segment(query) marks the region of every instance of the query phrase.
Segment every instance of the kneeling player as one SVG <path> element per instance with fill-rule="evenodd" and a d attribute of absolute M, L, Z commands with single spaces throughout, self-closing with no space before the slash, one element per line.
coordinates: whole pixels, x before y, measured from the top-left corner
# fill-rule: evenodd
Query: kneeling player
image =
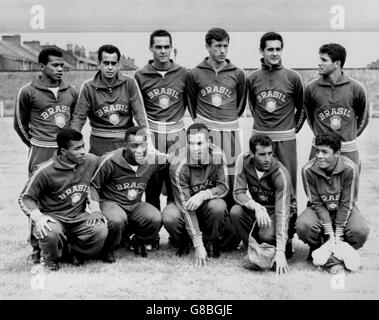
<path fill-rule="evenodd" d="M 272 142 L 270 138 L 266 135 L 256 134 L 251 137 L 249 142 L 250 152 L 244 155 L 242 153 L 237 160 L 236 171 L 235 188 L 233 194 L 237 205 L 232 207 L 230 214 L 236 233 L 247 247 L 249 234 L 256 219 L 259 229 L 258 236 L 261 242 L 265 242 L 276 246 L 276 253 L 274 259 L 276 266 L 276 274 L 288 273 L 288 268 L 285 251 L 286 251 L 286 242 L 288 238 L 288 223 L 290 215 L 290 204 L 292 188 L 288 171 L 277 159 L 273 157 Z M 251 197 L 245 192 L 249 190 Z"/>
<path fill-rule="evenodd" d="M 369 232 L 368 225 L 356 206 L 358 187 L 358 173 L 356 164 L 347 157 L 340 155 L 341 145 L 341 140 L 335 133 L 319 134 L 315 139 L 316 151 L 316 157 L 309 161 L 302 169 L 303 184 L 309 201 L 308 206 L 298 218 L 296 224 L 296 228 L 299 238 L 310 246 L 310 257 L 312 252 L 325 243 L 324 249 L 331 254 L 326 256 L 324 267 L 331 273 L 344 272 L 344 266 L 342 260 L 335 257 L 339 255 L 339 248 L 346 247 L 346 243 L 355 249 L 362 247 L 366 240 Z M 346 258 L 350 260 L 356 253 L 350 249 L 350 255 Z"/>
<path fill-rule="evenodd" d="M 106 219 L 97 212 L 90 213 L 85 211 L 90 181 L 96 169 L 98 158 L 91 154 L 85 154 L 83 138 L 81 133 L 73 129 L 63 128 L 57 135 L 58 150 L 51 159 L 39 165 L 25 186 L 19 199 L 19 204 L 26 215 L 31 218 L 35 226 L 35 235 L 38 240 L 42 254 L 41 261 L 50 270 L 59 270 L 58 259 L 62 257 L 64 248 L 67 248 L 67 254 L 73 264 L 78 265 L 82 264 L 82 259 L 96 256 L 101 250 L 107 235 Z"/>

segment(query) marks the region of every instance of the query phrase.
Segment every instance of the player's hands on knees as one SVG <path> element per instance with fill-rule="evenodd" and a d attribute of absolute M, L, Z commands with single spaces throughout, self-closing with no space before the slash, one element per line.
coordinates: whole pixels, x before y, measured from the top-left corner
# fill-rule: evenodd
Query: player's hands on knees
<path fill-rule="evenodd" d="M 87 218 L 86 226 L 94 227 L 96 225 L 100 225 L 102 221 L 107 227 L 107 220 L 105 216 L 104 217 L 100 211 L 96 211 L 96 212 L 91 213 L 88 219 Z"/>
<path fill-rule="evenodd" d="M 48 222 L 54 223 L 57 221 L 51 217 L 47 215 L 40 215 L 35 221 L 35 226 L 37 235 L 39 235 L 42 239 L 46 237 L 48 233 L 48 231 L 51 232 L 52 230 L 49 226 Z"/>
<path fill-rule="evenodd" d="M 205 248 L 202 244 L 201 246 L 195 247 L 195 253 L 194 251 L 195 257 L 195 266 L 198 267 L 205 267 L 206 265 L 207 253 Z"/>
<path fill-rule="evenodd" d="M 260 205 L 256 205 L 255 208 L 255 214 L 258 225 L 261 228 L 266 228 L 271 226 L 271 222 L 272 223 L 266 208 Z"/>
<path fill-rule="evenodd" d="M 287 274 L 288 274 L 289 270 L 289 269 L 285 255 L 284 251 L 279 251 L 277 250 L 275 255 L 274 258 L 274 262 L 276 265 L 276 275 Z"/>
<path fill-rule="evenodd" d="M 198 209 L 202 204 L 204 200 L 204 197 L 202 192 L 198 192 L 198 193 L 194 195 L 188 200 L 187 205 L 187 209 L 191 211 L 194 211 Z"/>

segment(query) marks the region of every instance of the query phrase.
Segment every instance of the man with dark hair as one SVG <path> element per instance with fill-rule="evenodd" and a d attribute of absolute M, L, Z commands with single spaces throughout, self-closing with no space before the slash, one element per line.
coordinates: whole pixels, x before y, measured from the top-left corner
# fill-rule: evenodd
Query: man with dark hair
<path fill-rule="evenodd" d="M 62 256 L 66 247 L 66 254 L 74 265 L 82 264 L 82 259 L 89 257 L 95 257 L 101 250 L 107 235 L 106 219 L 94 208 L 89 207 L 89 212 L 86 211 L 86 206 L 90 181 L 96 169 L 98 158 L 91 154 L 85 154 L 83 137 L 80 132 L 64 127 L 58 134 L 56 140 L 59 147 L 52 159 L 40 164 L 36 169 L 24 188 L 19 199 L 19 203 L 22 210 L 32 221 L 35 226 L 34 233 L 42 252 L 41 262 L 50 270 L 54 271 L 59 269 L 58 261 Z"/>
<path fill-rule="evenodd" d="M 190 70 L 188 86 L 189 100 L 189 111 L 195 123 L 204 123 L 211 131 L 212 142 L 223 150 L 227 158 L 228 172 L 230 176 L 230 190 L 232 190 L 235 160 L 241 152 L 241 138 L 238 121 L 245 109 L 246 103 L 246 77 L 244 71 L 238 68 L 226 58 L 228 51 L 230 35 L 223 29 L 219 28 L 212 28 L 207 33 L 205 37 L 206 46 L 209 56 L 196 67 Z M 231 193 L 229 193 L 226 200 L 229 208 L 233 205 L 233 201 Z"/>
<path fill-rule="evenodd" d="M 145 245 L 155 239 L 162 225 L 162 219 L 160 211 L 150 204 L 142 201 L 141 199 L 151 175 L 167 163 L 167 156 L 162 154 L 158 155 L 147 153 L 147 131 L 142 127 L 131 127 L 126 129 L 124 147 L 106 154 L 100 159 L 98 168 L 91 183 L 91 204 L 99 208 L 108 221 L 108 237 L 103 248 L 102 257 L 104 261 L 111 263 L 115 262 L 114 251 L 120 244 L 124 232 L 128 234 L 134 234 L 131 243 L 136 255 L 147 256 Z"/>
<path fill-rule="evenodd" d="M 220 257 L 220 247 L 228 216 L 227 205 L 223 199 L 227 194 L 229 190 L 228 184 L 227 167 L 223 151 L 209 141 L 209 130 L 203 123 L 194 123 L 187 130 L 187 139 L 188 146 L 183 149 L 174 165 L 173 161 L 170 166 L 170 177 L 172 181 L 173 191 L 176 206 L 172 206 L 163 212 L 163 222 L 166 229 L 173 238 L 179 245 L 178 255 L 189 252 L 189 245 L 191 240 L 195 249 L 195 260 L 197 266 L 205 266 L 207 256 L 216 258 Z"/>
<path fill-rule="evenodd" d="M 296 210 L 297 206 L 296 201 L 297 179 L 297 158 L 296 135 L 300 130 L 305 120 L 305 111 L 303 107 L 304 95 L 304 89 L 301 77 L 296 71 L 283 67 L 281 57 L 283 49 L 283 40 L 281 34 L 274 32 L 268 32 L 261 37 L 259 50 L 262 56 L 261 62 L 262 68 L 250 74 L 247 80 L 247 89 L 251 111 L 254 118 L 253 134 L 263 134 L 269 136 L 273 142 L 272 145 L 273 151 L 278 160 L 285 166 L 290 174 L 293 189 L 292 210 L 292 214 L 290 220 L 290 232 L 289 236 L 291 240 L 295 232 Z"/>
<path fill-rule="evenodd" d="M 68 126 L 77 100 L 77 91 L 73 86 L 67 83 L 62 79 L 64 63 L 61 52 L 54 48 L 48 47 L 41 51 L 38 58 L 41 70 L 40 74 L 19 90 L 16 100 L 14 119 L 14 128 L 22 140 L 29 148 L 29 155 L 28 172 L 30 177 L 35 166 L 51 158 L 57 149 L 56 136 L 59 129 Z M 34 263 L 39 263 L 40 259 L 40 250 L 38 246 L 38 241 L 34 238 L 32 229 L 28 240 L 33 248 L 33 252 L 31 258 Z"/>
<path fill-rule="evenodd" d="M 99 58 L 98 63 L 99 70 L 93 78 L 84 82 L 80 90 L 78 102 L 76 106 L 70 126 L 75 129 L 80 131 L 88 118 L 91 127 L 90 146 L 89 152 L 99 156 L 105 153 L 116 149 L 122 147 L 124 140 L 125 130 L 129 127 L 133 126 L 133 117 L 140 126 L 148 129 L 148 125 L 142 97 L 137 84 L 133 77 L 123 74 L 119 71 L 120 65 L 120 52 L 118 48 L 112 45 L 104 45 L 98 49 Z"/>
<path fill-rule="evenodd" d="M 309 125 L 315 135 L 323 133 L 338 133 L 342 138 L 341 154 L 348 157 L 360 167 L 360 162 L 356 139 L 364 130 L 368 123 L 369 118 L 368 111 L 366 91 L 362 84 L 356 80 L 349 77 L 345 76 L 342 70 L 346 59 L 346 51 L 344 47 L 338 44 L 332 43 L 321 46 L 319 53 L 320 58 L 319 67 L 319 73 L 320 77 L 309 83 L 306 88 L 305 93 L 305 105 L 307 113 L 307 117 Z M 316 148 L 313 141 L 310 156 L 310 160 L 314 157 L 316 152 Z"/>
<path fill-rule="evenodd" d="M 150 49 L 154 59 L 148 61 L 147 65 L 136 72 L 134 76 L 138 84 L 142 94 L 150 128 L 153 136 L 153 141 L 157 150 L 163 153 L 168 153 L 175 152 L 186 145 L 185 128 L 183 118 L 187 102 L 186 93 L 187 69 L 180 66 L 170 59 L 172 48 L 172 38 L 169 32 L 165 30 L 155 30 L 150 36 Z M 146 189 L 146 201 L 154 206 L 159 210 L 161 209 L 160 198 L 163 182 L 165 183 L 168 204 L 173 201 L 168 166 L 164 169 L 157 172 L 151 177 Z"/>
<path fill-rule="evenodd" d="M 288 223 L 290 215 L 290 202 L 292 189 L 289 174 L 285 166 L 276 159 L 273 155 L 272 139 L 267 135 L 253 134 L 249 142 L 250 148 L 249 153 L 242 154 L 237 158 L 235 185 L 233 195 L 237 204 L 231 208 L 230 214 L 232 221 L 236 233 L 247 247 L 249 234 L 256 220 L 258 228 L 253 231 L 253 236 L 260 242 L 265 242 L 276 246 L 276 253 L 273 261 L 276 265 L 276 274 L 288 273 L 288 267 L 286 257 L 291 256 L 290 249 L 286 247 L 288 236 Z"/>
<path fill-rule="evenodd" d="M 310 246 L 310 258 L 313 251 L 325 243 L 326 247 L 333 253 L 334 247 L 342 242 L 346 242 L 356 249 L 362 247 L 366 240 L 369 232 L 367 222 L 360 212 L 356 205 L 358 184 L 358 172 L 356 164 L 347 157 L 340 155 L 341 143 L 340 137 L 335 134 L 328 133 L 317 135 L 315 140 L 316 150 L 316 157 L 309 161 L 302 169 L 302 176 L 305 191 L 309 201 L 308 206 L 298 218 L 296 224 L 296 228 L 299 238 Z M 331 273 L 344 271 L 343 263 L 332 254 L 324 266 Z"/>

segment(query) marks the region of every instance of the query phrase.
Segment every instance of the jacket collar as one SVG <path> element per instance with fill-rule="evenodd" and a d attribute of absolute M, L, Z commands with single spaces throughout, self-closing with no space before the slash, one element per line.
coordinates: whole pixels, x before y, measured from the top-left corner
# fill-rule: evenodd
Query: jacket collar
<path fill-rule="evenodd" d="M 79 164 L 71 164 L 65 161 L 63 161 L 61 157 L 55 152 L 53 156 L 53 166 L 55 169 L 69 171 L 75 171 Z"/>
<path fill-rule="evenodd" d="M 258 181 L 258 178 L 255 165 L 255 160 L 252 158 L 251 157 L 249 153 L 246 155 L 247 166 L 250 170 L 249 171 Z M 272 162 L 270 169 L 268 171 L 264 172 L 264 174 L 262 177 L 262 178 L 271 175 L 280 168 L 280 166 L 278 161 L 274 156 Z"/>
<path fill-rule="evenodd" d="M 344 75 L 343 71 L 340 76 L 337 80 L 335 84 L 331 83 L 330 81 L 323 77 L 322 76 L 319 78 L 317 83 L 321 86 L 326 86 L 331 87 L 336 86 L 343 85 L 350 82 L 350 79 Z"/>
<path fill-rule="evenodd" d="M 160 75 L 157 69 L 154 68 L 152 64 L 153 62 L 153 60 L 149 60 L 147 64 L 141 69 L 141 73 L 144 74 L 156 74 Z M 180 69 L 180 66 L 174 62 L 170 59 L 171 64 L 170 65 L 168 70 L 166 70 L 167 72 L 168 73 L 176 71 Z"/>
<path fill-rule="evenodd" d="M 336 175 L 339 174 L 344 171 L 344 164 L 343 160 L 341 156 L 339 156 L 338 155 L 336 164 L 330 176 Z M 320 176 L 322 176 L 326 178 L 328 178 L 325 171 L 321 168 L 320 167 L 318 162 L 317 159 L 315 159 L 313 164 L 310 169 L 315 173 Z"/>
<path fill-rule="evenodd" d="M 108 87 L 106 83 L 103 80 L 101 75 L 101 71 L 99 70 L 95 75 L 93 81 L 90 82 L 91 85 L 97 89 L 99 88 L 104 89 L 109 89 L 110 87 Z M 116 76 L 116 80 L 114 84 L 110 88 L 114 88 L 123 84 L 126 80 L 127 79 L 125 75 L 124 75 L 119 71 L 118 71 Z"/>
<path fill-rule="evenodd" d="M 209 57 L 206 57 L 203 61 L 199 63 L 197 67 L 202 69 L 206 69 L 214 71 L 213 67 L 212 67 L 208 61 L 209 59 Z M 231 63 L 229 59 L 225 59 L 226 63 L 224 67 L 223 68 L 219 70 L 219 72 L 226 71 L 228 71 L 235 70 L 237 67 Z"/>
<path fill-rule="evenodd" d="M 50 91 L 49 87 L 43 82 L 42 81 L 41 75 L 40 75 L 32 79 L 32 86 L 38 89 L 43 90 L 48 90 Z M 66 83 L 63 79 L 60 82 L 59 87 L 59 91 L 64 90 L 70 87 L 70 84 Z"/>
<path fill-rule="evenodd" d="M 274 70 L 279 70 L 283 68 L 283 65 L 282 64 L 273 66 L 269 64 L 266 63 L 262 57 L 261 59 L 261 63 L 262 69 L 271 71 Z"/>

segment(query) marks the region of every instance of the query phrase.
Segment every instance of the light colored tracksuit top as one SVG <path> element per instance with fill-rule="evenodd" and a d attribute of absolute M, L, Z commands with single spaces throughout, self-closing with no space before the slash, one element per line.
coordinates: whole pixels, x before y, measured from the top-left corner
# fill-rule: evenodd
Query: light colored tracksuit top
<path fill-rule="evenodd" d="M 339 134 L 342 138 L 342 152 L 349 152 L 357 150 L 356 138 L 363 132 L 368 123 L 368 112 L 366 92 L 362 84 L 353 79 L 342 74 L 334 85 L 322 77 L 321 77 L 309 83 L 305 90 L 305 104 L 309 126 L 312 130 L 315 136 L 322 133 L 330 132 Z"/>
<path fill-rule="evenodd" d="M 180 155 L 176 163 L 172 163 L 169 170 L 173 188 L 173 192 L 175 203 L 184 217 L 186 229 L 195 246 L 197 246 L 202 243 L 201 233 L 195 211 L 191 211 L 186 208 L 188 200 L 194 195 L 203 190 L 210 190 L 212 194 L 212 198 L 224 198 L 227 194 L 229 190 L 228 183 L 227 167 L 226 163 L 225 156 L 221 149 L 213 144 L 210 144 L 208 160 L 201 164 L 190 163 L 192 162 L 189 156 L 189 147 L 181 149 Z"/>
<path fill-rule="evenodd" d="M 28 146 L 32 145 L 49 148 L 57 148 L 56 135 L 61 128 L 68 126 L 78 98 L 76 89 L 71 85 L 61 80 L 57 96 L 57 99 L 51 90 L 41 81 L 40 77 L 35 77 L 31 82 L 27 84 L 19 90 L 16 101 L 14 121 L 14 128 L 24 143 Z"/>
<path fill-rule="evenodd" d="M 312 207 L 323 224 L 332 223 L 329 211 L 336 213 L 335 222 L 337 226 L 345 227 L 352 210 L 356 204 L 358 185 L 358 172 L 355 163 L 347 157 L 340 155 L 334 168 L 330 176 L 326 175 L 325 171 L 320 168 L 316 157 L 310 161 L 302 168 L 302 176 L 305 192 L 309 200 Z"/>
<path fill-rule="evenodd" d="M 195 122 L 201 122 L 206 124 L 210 130 L 238 130 L 238 119 L 244 112 L 246 105 L 246 77 L 244 71 L 238 68 L 227 59 L 226 64 L 221 70 L 216 73 L 206 59 L 189 72 L 188 91 L 190 104 L 189 111 Z"/>
<path fill-rule="evenodd" d="M 276 158 L 274 158 L 270 169 L 259 179 L 257 175 L 254 162 L 249 153 L 239 155 L 237 161 L 236 168 L 236 172 L 233 195 L 236 203 L 247 208 L 248 201 L 252 200 L 265 207 L 270 215 L 275 213 L 275 225 L 276 245 L 277 249 L 284 251 L 288 235 L 288 222 L 290 214 L 290 204 L 292 189 L 288 171 Z M 248 189 L 250 195 L 246 194 Z"/>
<path fill-rule="evenodd" d="M 146 66 L 136 71 L 134 76 L 138 84 L 141 91 L 151 131 L 163 133 L 168 133 L 178 131 L 184 129 L 184 125 L 183 118 L 187 103 L 187 98 L 186 85 L 188 73 L 187 69 L 172 62 L 167 72 L 163 75 L 158 72 L 152 65 L 153 61 L 151 59 Z"/>
<path fill-rule="evenodd" d="M 57 153 L 49 160 L 40 164 L 36 169 L 24 188 L 19 198 L 19 203 L 22 210 L 29 217 L 32 210 L 38 209 L 44 214 L 48 215 L 59 221 L 67 223 L 72 223 L 83 220 L 82 214 L 85 210 L 88 197 L 90 182 L 96 169 L 98 161 L 98 157 L 88 153 L 84 162 L 76 165 L 71 165 L 61 160 Z"/>
<path fill-rule="evenodd" d="M 265 64 L 262 59 L 262 68 L 251 73 L 247 79 L 247 88 L 250 108 L 254 119 L 253 132 L 266 134 L 274 141 L 282 141 L 295 139 L 295 133 L 299 132 L 306 118 L 305 111 L 303 107 L 304 99 L 304 87 L 301 77 L 296 71 L 285 68 L 281 65 L 275 67 Z"/>
<path fill-rule="evenodd" d="M 133 125 L 133 116 L 138 125 L 148 129 L 147 119 L 142 97 L 138 85 L 133 77 L 119 73 L 118 72 L 116 81 L 112 87 L 107 87 L 101 78 L 101 73 L 99 70 L 93 79 L 89 79 L 82 84 L 79 94 L 78 102 L 75 108 L 70 127 L 80 131 L 84 125 L 88 116 L 90 125 L 92 130 L 91 134 L 95 136 L 120 140 L 124 140 L 125 130 Z"/>

